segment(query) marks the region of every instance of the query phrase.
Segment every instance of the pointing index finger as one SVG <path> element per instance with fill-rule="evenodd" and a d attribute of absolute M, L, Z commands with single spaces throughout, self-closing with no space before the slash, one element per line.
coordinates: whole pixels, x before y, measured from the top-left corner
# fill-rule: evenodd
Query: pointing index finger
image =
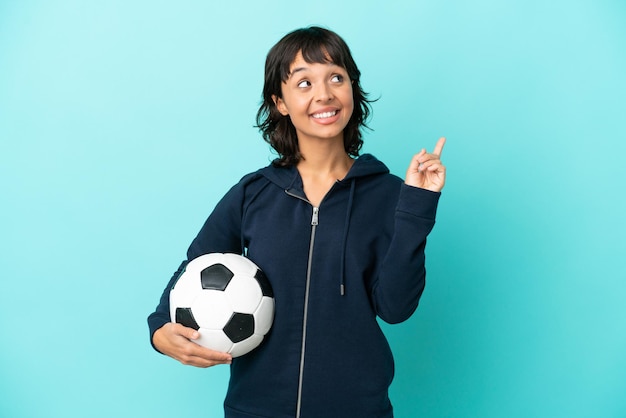
<path fill-rule="evenodd" d="M 445 137 L 441 137 L 438 141 L 434 149 L 433 154 L 440 156 L 441 154 L 446 141 L 446 139 Z"/>

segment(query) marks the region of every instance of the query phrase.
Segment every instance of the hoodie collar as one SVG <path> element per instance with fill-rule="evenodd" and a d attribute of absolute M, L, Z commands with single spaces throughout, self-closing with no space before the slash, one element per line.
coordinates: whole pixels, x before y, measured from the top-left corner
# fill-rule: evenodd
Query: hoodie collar
<path fill-rule="evenodd" d="M 371 154 L 364 154 L 354 160 L 354 163 L 348 172 L 345 178 L 338 182 L 348 184 L 354 179 L 374 175 L 390 173 L 388 167 Z M 282 167 L 271 165 L 261 170 L 261 174 L 273 183 L 284 189 L 292 189 L 302 191 L 303 187 L 299 172 L 295 166 Z"/>

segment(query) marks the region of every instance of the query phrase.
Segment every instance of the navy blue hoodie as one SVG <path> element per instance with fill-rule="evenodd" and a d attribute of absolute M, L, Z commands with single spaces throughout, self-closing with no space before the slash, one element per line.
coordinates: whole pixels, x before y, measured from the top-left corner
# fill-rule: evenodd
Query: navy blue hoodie
<path fill-rule="evenodd" d="M 187 260 L 212 252 L 244 253 L 264 271 L 272 286 L 275 297 L 275 319 L 272 329 L 260 347 L 245 355 L 232 360 L 230 381 L 225 402 L 225 416 L 229 418 L 263 417 L 268 418 L 384 418 L 394 416 L 387 392 L 394 374 L 394 363 L 388 343 L 377 322 L 377 316 L 389 323 L 397 323 L 408 319 L 416 309 L 425 284 L 424 250 L 427 236 L 434 226 L 437 204 L 440 194 L 405 185 L 401 179 L 391 174 L 384 164 L 371 155 L 365 154 L 356 160 L 345 178 L 336 182 L 317 208 L 309 203 L 303 191 L 302 180 L 295 166 L 284 168 L 269 166 L 246 176 L 227 193 L 214 209 L 188 250 Z M 187 261 L 185 261 L 167 285 L 157 309 L 148 318 L 151 335 L 169 320 L 169 289 Z"/>

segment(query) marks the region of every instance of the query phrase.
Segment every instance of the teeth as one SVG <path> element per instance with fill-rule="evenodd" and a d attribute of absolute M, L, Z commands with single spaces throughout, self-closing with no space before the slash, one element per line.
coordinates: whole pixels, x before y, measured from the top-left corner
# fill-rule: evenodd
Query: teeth
<path fill-rule="evenodd" d="M 328 118 L 336 115 L 337 111 L 331 111 L 333 112 L 328 112 L 320 113 L 312 115 L 313 118 L 321 119 L 324 118 Z"/>

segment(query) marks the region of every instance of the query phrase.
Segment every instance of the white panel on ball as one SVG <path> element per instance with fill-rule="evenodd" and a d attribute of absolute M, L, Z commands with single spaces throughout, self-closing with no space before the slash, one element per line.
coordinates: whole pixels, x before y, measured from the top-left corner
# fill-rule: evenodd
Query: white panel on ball
<path fill-rule="evenodd" d="M 230 302 L 223 291 L 205 291 L 200 292 L 196 297 L 191 307 L 195 320 L 201 328 L 214 329 L 221 330 L 226 324 L 232 315 L 233 311 Z"/>
<path fill-rule="evenodd" d="M 230 282 L 225 292 L 231 303 L 232 308 L 236 312 L 252 314 L 257 308 L 262 297 L 263 297 L 261 289 L 253 276 L 244 276 L 241 274 L 236 274 Z"/>
<path fill-rule="evenodd" d="M 264 335 L 267 334 L 272 325 L 273 321 L 274 313 L 274 309 L 275 303 L 273 298 L 267 297 L 263 297 L 257 309 L 254 313 L 255 323 L 255 333 Z"/>
<path fill-rule="evenodd" d="M 200 328 L 199 332 L 201 337 L 197 340 L 195 342 L 203 346 L 211 349 L 216 351 L 225 352 L 230 352 L 234 344 L 224 333 L 221 329 L 215 330 Z"/>
<path fill-rule="evenodd" d="M 236 274 L 240 274 L 244 276 L 250 276 L 254 277 L 258 268 L 253 262 L 246 258 L 242 256 L 235 254 L 229 253 L 225 253 L 221 262 L 225 264 Z"/>
<path fill-rule="evenodd" d="M 230 352 L 233 357 L 237 357 L 246 354 L 258 346 L 262 341 L 264 337 L 261 335 L 255 334 L 243 341 L 234 344 Z"/>

